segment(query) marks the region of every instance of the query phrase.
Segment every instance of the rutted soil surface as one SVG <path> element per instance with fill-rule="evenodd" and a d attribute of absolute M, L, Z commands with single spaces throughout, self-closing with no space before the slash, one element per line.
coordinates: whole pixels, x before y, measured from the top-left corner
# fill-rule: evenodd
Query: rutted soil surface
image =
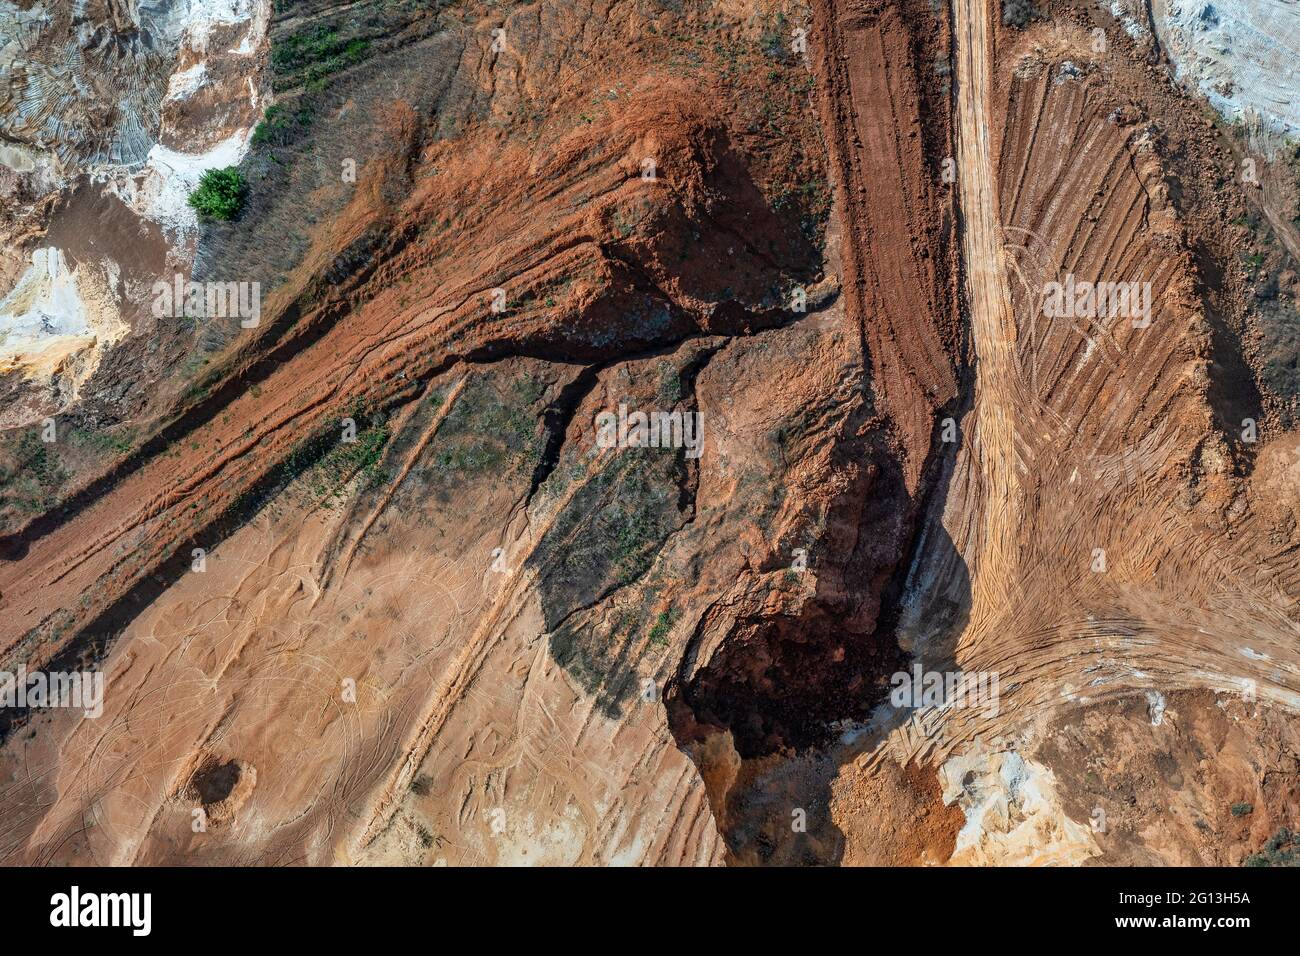
<path fill-rule="evenodd" d="M 1295 494 L 1265 477 L 1295 444 L 1272 420 L 1252 448 L 1241 441 L 1247 418 L 1264 420 L 1232 329 L 1240 326 L 1241 303 L 1201 296 L 1206 247 L 1222 234 L 1228 216 L 1212 221 L 1212 171 L 1183 165 L 1208 154 L 1220 169 L 1231 160 L 1200 142 L 1203 123 L 1188 104 L 1117 49 L 1098 55 L 1083 24 L 1058 22 L 992 35 L 986 8 L 958 3 L 956 12 L 962 187 L 972 331 L 978 358 L 973 408 L 975 441 L 960 450 L 942 521 L 972 570 L 971 603 L 964 628 L 934 631 L 925 593 L 951 595 L 952 565 L 940 555 L 921 556 L 919 609 L 909 623 L 923 658 L 955 660 L 966 672 L 998 672 L 1003 688 L 998 711 L 919 712 L 888 748 L 958 767 L 974 752 L 984 764 L 1009 744 L 1051 737 L 1042 715 L 1100 700 L 1207 686 L 1288 707 L 1296 706 L 1296 609 Z M 955 856 L 979 862 L 1083 859 L 1110 850 L 1087 837 L 1089 819 L 1041 807 L 1052 833 L 978 816 L 981 796 L 961 786 L 968 821 Z M 1134 281 L 1151 285 L 1150 315 L 1045 317 L 1042 289 L 1069 273 L 1079 281 Z M 1182 210 L 1198 205 L 1199 243 Z M 1211 706 L 1209 697 L 1188 697 L 1188 711 Z M 1263 773 L 1294 771 L 1285 761 Z"/>
<path fill-rule="evenodd" d="M 1233 184 L 1234 142 L 1103 12 L 1074 4 L 1016 31 L 980 0 L 731 4 L 428 5 L 315 1 L 276 5 L 257 75 L 276 101 L 241 162 L 251 190 L 237 222 L 203 226 L 188 249 L 195 278 L 261 282 L 261 324 L 131 325 L 73 397 L 61 441 L 48 448 L 30 427 L 5 435 L 13 492 L 0 547 L 0 667 L 104 669 L 104 713 L 5 710 L 0 755 L 0 860 L 29 863 L 583 863 L 738 864 L 1241 863 L 1296 819 L 1294 711 L 1300 704 L 1296 435 L 1257 349 L 1259 307 L 1235 257 L 1235 222 L 1250 202 Z M 1045 317 L 1042 289 L 1063 276 L 1150 284 L 1150 319 Z M 891 706 L 891 677 L 912 666 L 1000 675 L 997 707 Z M 699 456 L 671 448 L 606 448 L 597 416 L 622 407 L 668 411 L 703 424 Z M 123 211 L 82 184 L 65 201 L 101 224 Z M 197 97 L 188 119 L 223 129 L 236 122 L 220 97 Z M 78 248 L 68 217 L 50 239 Z"/>
<path fill-rule="evenodd" d="M 820 445 L 824 428 L 853 440 L 863 421 L 861 334 L 840 331 L 834 277 L 822 278 L 819 249 L 829 198 L 805 63 L 788 42 L 796 11 L 773 10 L 761 17 L 659 12 L 650 24 L 621 10 L 573 73 L 556 53 L 574 42 L 578 12 L 539 18 L 535 8 L 498 23 L 457 13 L 453 29 L 414 40 L 449 79 L 395 99 L 380 70 L 331 85 L 303 137 L 322 136 L 324 105 L 345 134 L 372 129 L 371 159 L 358 148 L 356 183 L 327 187 L 347 197 L 263 306 L 263 327 L 223 357 L 155 434 L 87 491 L 9 535 L 3 585 L 10 661 L 99 660 L 112 677 L 102 722 L 20 715 L 9 734 L 11 753 L 48 769 L 15 781 L 6 838 L 11 859 L 161 860 L 188 853 L 224 860 L 487 859 L 712 860 L 719 846 L 694 769 L 677 748 L 646 678 L 661 685 L 699 613 L 731 587 L 762 594 L 796 539 L 807 546 L 862 466 Z M 636 398 L 705 415 L 707 455 L 660 469 L 593 452 L 595 412 Z M 195 768 L 238 761 L 258 769 L 232 825 L 192 831 Z M 199 257 L 213 271 L 240 247 L 232 227 L 218 227 Z M 85 831 L 79 802 L 41 807 L 77 779 L 103 824 Z M 255 182 L 246 228 L 286 214 Z M 786 369 L 789 394 L 776 399 L 761 370 L 769 353 Z M 738 108 L 720 113 L 703 90 L 720 75 Z M 309 162 L 293 141 L 250 162 Z M 791 467 L 808 493 L 779 503 Z M 344 416 L 360 431 L 356 451 L 338 442 Z M 686 824 L 646 842 L 665 812 Z M 297 35 L 314 25 L 287 19 L 271 29 Z M 807 312 L 790 307 L 793 286 L 806 288 Z M 717 40 L 703 52 L 691 40 L 703 30 Z M 193 548 L 207 552 L 204 570 L 193 571 Z M 495 51 L 493 29 L 505 29 L 506 50 Z M 502 826 L 522 843 L 501 847 Z"/>

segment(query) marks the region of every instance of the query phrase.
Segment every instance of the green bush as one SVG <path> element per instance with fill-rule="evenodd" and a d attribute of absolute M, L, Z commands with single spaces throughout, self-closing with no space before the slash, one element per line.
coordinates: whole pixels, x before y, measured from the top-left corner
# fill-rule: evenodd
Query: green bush
<path fill-rule="evenodd" d="M 1240 818 L 1249 815 L 1253 810 L 1253 805 L 1245 802 L 1240 802 L 1232 805 L 1230 811 L 1233 817 Z"/>
<path fill-rule="evenodd" d="M 1030 22 L 1041 18 L 1042 14 L 1034 5 L 1031 0 L 1003 0 L 1002 7 L 1002 15 L 1003 23 L 1018 29 L 1023 28 Z"/>
<path fill-rule="evenodd" d="M 1244 867 L 1300 867 L 1300 833 L 1295 833 L 1283 826 L 1266 842 L 1261 852 L 1249 856 L 1243 862 Z"/>
<path fill-rule="evenodd" d="M 204 218 L 231 222 L 242 209 L 248 188 L 246 180 L 234 166 L 223 169 L 215 169 L 204 172 L 197 187 L 188 198 L 188 203 Z"/>
<path fill-rule="evenodd" d="M 251 142 L 253 146 L 285 146 L 299 129 L 311 126 L 314 116 L 313 110 L 308 106 L 301 106 L 291 115 L 283 105 L 271 105 L 266 111 L 263 120 L 255 127 Z"/>
<path fill-rule="evenodd" d="M 273 69 L 277 75 L 290 81 L 294 78 L 301 79 L 309 90 L 319 90 L 324 88 L 333 74 L 362 62 L 367 57 L 370 47 L 370 40 L 342 37 L 336 27 L 319 26 L 312 30 L 291 36 L 273 44 L 271 56 Z"/>
<path fill-rule="evenodd" d="M 667 636 L 678 617 L 676 609 L 671 608 L 664 611 L 659 615 L 648 636 L 649 642 L 656 645 L 662 645 L 667 644 Z"/>

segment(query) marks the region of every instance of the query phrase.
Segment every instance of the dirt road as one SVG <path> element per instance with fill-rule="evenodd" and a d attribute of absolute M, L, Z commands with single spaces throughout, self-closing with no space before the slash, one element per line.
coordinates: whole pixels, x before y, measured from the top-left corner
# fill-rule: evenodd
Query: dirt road
<path fill-rule="evenodd" d="M 1014 356 L 1016 329 L 1011 306 L 989 132 L 990 12 L 983 0 L 954 0 L 954 38 L 956 63 L 958 173 L 968 306 L 976 355 L 975 432 L 977 497 L 983 500 L 983 519 L 977 524 L 978 548 L 968 559 L 972 573 L 972 609 L 966 642 L 975 642 L 994 609 L 1004 606 L 1009 576 L 1013 574 L 1019 490 L 1015 466 L 1014 435 L 1016 376 Z"/>

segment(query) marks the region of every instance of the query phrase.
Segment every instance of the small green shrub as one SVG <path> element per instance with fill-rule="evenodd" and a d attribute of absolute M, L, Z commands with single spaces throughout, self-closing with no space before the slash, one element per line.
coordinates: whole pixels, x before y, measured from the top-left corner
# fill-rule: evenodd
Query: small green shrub
<path fill-rule="evenodd" d="M 70 438 L 73 444 L 92 449 L 97 452 L 120 454 L 129 451 L 132 446 L 133 435 L 129 429 L 113 434 L 104 431 L 75 429 L 70 433 Z"/>
<path fill-rule="evenodd" d="M 1249 815 L 1253 810 L 1253 805 L 1245 802 L 1239 802 L 1231 805 L 1230 812 L 1234 818 L 1240 818 Z"/>
<path fill-rule="evenodd" d="M 232 221 L 242 209 L 248 188 L 245 178 L 234 166 L 223 169 L 215 169 L 204 172 L 197 187 L 188 198 L 188 204 L 204 218 L 225 221 Z"/>
<path fill-rule="evenodd" d="M 1018 29 L 1022 29 L 1032 21 L 1041 19 L 1042 14 L 1034 5 L 1031 0 L 1003 0 L 1002 7 L 1002 15 L 1003 23 Z"/>
<path fill-rule="evenodd" d="M 308 127 L 312 124 L 314 117 L 313 109 L 304 105 L 291 115 L 284 106 L 277 104 L 266 109 L 263 120 L 255 127 L 251 142 L 253 146 L 283 146 L 289 141 L 297 128 Z"/>
<path fill-rule="evenodd" d="M 666 361 L 661 361 L 658 365 L 659 379 L 658 398 L 660 402 L 666 406 L 672 406 L 681 400 L 683 392 L 679 373 L 673 365 Z"/>
<path fill-rule="evenodd" d="M 299 77 L 310 91 L 324 89 L 331 75 L 363 61 L 368 55 L 371 41 L 360 38 L 344 38 L 335 27 L 319 26 L 312 30 L 289 37 L 274 44 L 271 57 L 273 69 L 277 75 L 287 78 Z"/>
<path fill-rule="evenodd" d="M 662 645 L 667 643 L 667 636 L 679 615 L 675 609 L 670 608 L 660 613 L 648 636 L 649 642 L 656 645 Z"/>
<path fill-rule="evenodd" d="M 1288 827 L 1282 827 L 1266 842 L 1262 851 L 1246 858 L 1243 862 L 1244 867 L 1293 867 L 1300 866 L 1300 833 L 1293 833 Z"/>

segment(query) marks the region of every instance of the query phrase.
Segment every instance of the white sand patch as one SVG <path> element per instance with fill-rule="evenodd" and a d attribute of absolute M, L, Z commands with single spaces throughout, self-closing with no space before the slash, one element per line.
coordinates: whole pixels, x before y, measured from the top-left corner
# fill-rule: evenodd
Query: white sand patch
<path fill-rule="evenodd" d="M 182 44 L 201 52 L 206 51 L 214 27 L 226 27 L 251 21 L 258 14 L 258 19 L 265 21 L 266 0 L 175 0 L 160 6 L 155 1 L 142 17 L 155 34 L 181 40 Z"/>
<path fill-rule="evenodd" d="M 1121 25 L 1129 36 L 1135 40 L 1139 40 L 1147 34 L 1146 26 L 1138 20 L 1141 15 L 1141 0 L 1110 0 L 1109 7 L 1110 13 Z"/>
<path fill-rule="evenodd" d="M 142 171 L 133 173 L 120 169 L 100 169 L 93 178 L 103 183 L 138 215 L 162 226 L 172 245 L 179 247 L 198 232 L 198 214 L 188 204 L 188 197 L 198 185 L 203 173 L 207 170 L 238 166 L 247 152 L 252 135 L 252 128 L 238 131 L 202 153 L 185 153 L 157 144 L 152 147 Z"/>
<path fill-rule="evenodd" d="M 21 366 L 35 372 L 74 353 L 90 348 L 100 349 L 117 341 L 129 331 L 117 308 L 116 271 L 100 264 L 79 266 L 71 271 L 60 249 L 50 247 L 34 250 L 32 264 L 20 278 L 14 288 L 0 303 L 0 367 Z"/>
<path fill-rule="evenodd" d="M 939 769 L 945 805 L 959 804 L 967 820 L 958 834 L 950 865 L 1075 865 L 1100 853 L 1090 826 L 1070 819 L 1060 805 L 1053 771 L 1013 751 L 990 751 L 978 743 L 969 749 L 948 759 Z"/>
<path fill-rule="evenodd" d="M 571 803 L 558 814 L 539 821 L 534 811 L 500 810 L 500 819 L 507 824 L 504 831 L 494 836 L 496 866 L 574 866 L 581 857 L 587 829 L 579 809 Z"/>
<path fill-rule="evenodd" d="M 37 152 L 21 144 L 6 144 L 0 144 L 0 163 L 18 172 L 31 172 L 35 170 L 37 165 Z"/>
<path fill-rule="evenodd" d="M 1146 691 L 1146 696 L 1148 703 L 1148 711 L 1151 724 L 1153 727 L 1162 725 L 1167 705 L 1167 701 L 1163 694 L 1158 691 L 1152 690 Z"/>
<path fill-rule="evenodd" d="M 136 180 L 136 190 L 132 204 L 142 215 L 159 224 L 179 238 L 198 229 L 197 213 L 186 202 L 205 171 L 238 165 L 246 154 L 252 131 L 242 129 L 207 151 L 197 154 L 182 153 L 157 144 L 150 150 L 144 174 Z"/>
<path fill-rule="evenodd" d="M 238 24 L 248 22 L 254 18 L 255 8 L 261 5 L 251 0 L 190 0 L 188 21 L 186 29 L 188 43 L 196 50 L 207 50 L 209 38 L 214 26 Z"/>
<path fill-rule="evenodd" d="M 200 62 L 186 69 L 175 72 L 170 76 L 166 99 L 184 99 L 196 92 L 203 86 L 206 76 L 206 63 Z"/>
<path fill-rule="evenodd" d="M 1290 0 L 1165 0 L 1155 6 L 1157 27 L 1180 80 L 1197 88 L 1224 117 L 1238 122 L 1257 117 L 1276 134 L 1292 137 L 1300 135 L 1300 3 Z"/>
<path fill-rule="evenodd" d="M 1074 370 L 1076 372 L 1083 368 L 1091 358 L 1095 351 L 1096 345 L 1096 341 L 1092 337 L 1085 335 L 1085 349 L 1076 362 Z"/>

